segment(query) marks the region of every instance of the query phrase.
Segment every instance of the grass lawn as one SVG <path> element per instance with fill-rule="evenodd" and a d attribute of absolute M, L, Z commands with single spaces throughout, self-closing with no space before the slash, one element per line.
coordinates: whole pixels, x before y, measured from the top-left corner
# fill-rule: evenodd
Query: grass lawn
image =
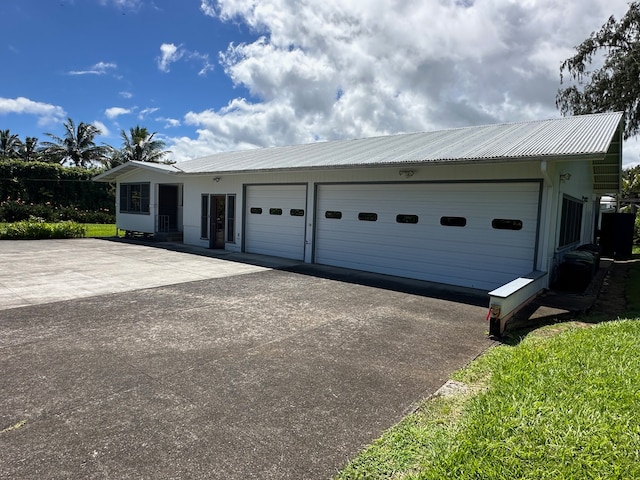
<path fill-rule="evenodd" d="M 116 237 L 116 228 L 115 224 L 78 224 L 83 227 L 84 227 L 86 232 L 84 236 L 87 238 L 106 237 Z M 1 223 L 0 221 L 0 229 L 7 226 L 13 224 Z M 124 232 L 119 232 L 120 237 L 124 236 Z M 54 226 L 55 224 L 49 224 Z"/>
<path fill-rule="evenodd" d="M 116 228 L 115 224 L 82 224 L 86 229 L 86 237 L 116 237 Z M 121 232 L 119 236 L 124 236 Z"/>
<path fill-rule="evenodd" d="M 453 377 L 467 387 L 466 393 L 430 399 L 362 452 L 335 478 L 342 479 L 617 479 L 640 478 L 640 317 L 640 256 L 636 255 L 626 280 L 625 293 L 629 319 L 584 318 L 540 328 L 492 349 Z"/>

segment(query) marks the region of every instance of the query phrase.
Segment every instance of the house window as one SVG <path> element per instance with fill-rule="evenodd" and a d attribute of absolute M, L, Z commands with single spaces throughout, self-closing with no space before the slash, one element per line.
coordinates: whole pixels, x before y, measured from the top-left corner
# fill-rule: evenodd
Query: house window
<path fill-rule="evenodd" d="M 149 214 L 150 198 L 150 183 L 125 183 L 120 185 L 120 213 L 128 213 Z"/>
<path fill-rule="evenodd" d="M 492 219 L 492 228 L 502 230 L 521 230 L 523 227 L 523 223 L 521 220 L 511 219 Z"/>
<path fill-rule="evenodd" d="M 567 246 L 579 242 L 581 235 L 582 223 L 583 203 L 580 201 L 567 196 L 564 196 L 562 204 L 562 209 L 560 230 L 559 247 Z"/>
<path fill-rule="evenodd" d="M 269 214 L 272 215 L 282 215 L 282 208 L 270 208 L 269 210 Z"/>
<path fill-rule="evenodd" d="M 418 217 L 419 216 L 415 215 L 400 214 L 396 216 L 396 223 L 413 224 L 417 224 L 418 222 Z"/>
<path fill-rule="evenodd" d="M 330 219 L 341 219 L 342 217 L 342 212 L 338 211 L 325 211 L 325 218 Z"/>
<path fill-rule="evenodd" d="M 226 241 L 231 243 L 235 243 L 235 205 L 236 195 L 228 195 L 226 204 L 227 206 L 227 210 L 226 214 L 227 224 Z"/>
<path fill-rule="evenodd" d="M 201 231 L 200 235 L 202 239 L 209 239 L 209 195 L 203 194 L 201 197 Z"/>
<path fill-rule="evenodd" d="M 466 225 L 466 218 L 464 217 L 448 216 L 444 216 L 440 218 L 440 225 L 444 226 L 461 227 L 465 227 Z"/>
<path fill-rule="evenodd" d="M 251 207 L 250 209 L 250 213 L 253 214 L 262 214 L 262 208 L 258 207 Z"/>
<path fill-rule="evenodd" d="M 358 215 L 358 220 L 363 221 L 377 221 L 378 215 L 377 217 L 377 213 L 367 212 L 360 212 Z"/>
<path fill-rule="evenodd" d="M 290 216 L 304 216 L 304 209 L 290 209 Z"/>

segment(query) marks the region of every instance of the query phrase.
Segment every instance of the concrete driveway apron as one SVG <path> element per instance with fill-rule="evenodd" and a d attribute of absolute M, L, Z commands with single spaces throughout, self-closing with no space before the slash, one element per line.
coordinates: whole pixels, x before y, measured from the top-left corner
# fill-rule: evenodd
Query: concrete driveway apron
<path fill-rule="evenodd" d="M 0 381 L 0 478 L 121 478 L 328 479 L 365 446 L 443 384 L 451 374 L 493 344 L 486 336 L 486 299 L 465 291 L 455 297 L 433 285 L 261 257 L 241 256 L 218 258 L 145 246 L 95 240 L 0 243 Z"/>

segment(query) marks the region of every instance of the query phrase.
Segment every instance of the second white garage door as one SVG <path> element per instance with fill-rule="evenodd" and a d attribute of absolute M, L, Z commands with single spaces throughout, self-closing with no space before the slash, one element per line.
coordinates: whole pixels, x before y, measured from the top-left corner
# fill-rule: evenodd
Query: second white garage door
<path fill-rule="evenodd" d="M 306 185 L 292 185 L 250 185 L 246 187 L 245 204 L 245 242 L 244 251 L 251 253 L 256 253 L 300 260 L 304 260 L 306 212 Z"/>
<path fill-rule="evenodd" d="M 538 229 L 540 182 L 453 183 L 351 184 L 319 185 L 317 193 L 316 232 L 314 261 L 318 263 L 487 290 L 493 289 L 534 270 Z"/>

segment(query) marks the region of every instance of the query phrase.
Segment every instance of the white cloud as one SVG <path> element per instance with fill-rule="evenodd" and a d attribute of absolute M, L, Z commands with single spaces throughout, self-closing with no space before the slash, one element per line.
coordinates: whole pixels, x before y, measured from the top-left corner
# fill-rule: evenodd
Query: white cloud
<path fill-rule="evenodd" d="M 138 119 L 142 120 L 143 119 L 159 110 L 159 108 L 155 107 L 151 108 L 146 108 L 141 110 L 138 115 Z"/>
<path fill-rule="evenodd" d="M 197 74 L 200 76 L 206 76 L 207 72 L 214 70 L 214 64 L 210 63 L 208 54 L 202 54 L 196 51 L 188 53 L 188 58 L 191 60 L 201 64 L 202 66 Z"/>
<path fill-rule="evenodd" d="M 86 70 L 76 70 L 68 72 L 71 75 L 104 75 L 113 70 L 117 68 L 117 64 L 113 63 L 105 62 L 99 62 Z"/>
<path fill-rule="evenodd" d="M 164 122 L 164 128 L 174 128 L 178 127 L 182 125 L 181 121 L 179 119 L 160 117 L 155 118 L 155 120 L 159 122 Z"/>
<path fill-rule="evenodd" d="M 33 115 L 38 117 L 38 126 L 44 126 L 58 123 L 64 120 L 66 113 L 62 107 L 40 102 L 34 101 L 24 97 L 10 98 L 4 98 L 0 97 L 0 115 L 5 114 L 20 114 Z"/>
<path fill-rule="evenodd" d="M 172 43 L 163 43 L 160 48 L 161 53 L 157 60 L 158 68 L 164 72 L 169 72 L 171 64 L 183 59 L 200 64 L 201 67 L 197 75 L 206 76 L 207 72 L 213 70 L 214 66 L 210 61 L 208 54 L 203 54 L 197 51 L 191 51 L 180 45 L 178 46 Z"/>
<path fill-rule="evenodd" d="M 134 11 L 140 8 L 142 4 L 142 0 L 100 0 L 100 4 L 103 6 L 107 6 L 112 5 L 118 8 L 128 10 L 132 10 Z"/>
<path fill-rule="evenodd" d="M 111 134 L 110 130 L 107 128 L 105 124 L 99 121 L 94 121 L 93 124 L 96 127 L 100 130 L 102 136 L 109 137 Z"/>
<path fill-rule="evenodd" d="M 160 46 L 161 55 L 157 60 L 159 69 L 164 72 L 170 72 L 170 65 L 180 59 L 183 55 L 183 51 L 179 47 L 172 43 L 165 43 Z"/>
<path fill-rule="evenodd" d="M 122 91 L 118 94 L 120 94 L 120 96 L 126 99 L 129 99 L 133 97 L 133 94 L 130 92 L 126 91 Z"/>
<path fill-rule="evenodd" d="M 559 65 L 574 52 L 573 48 L 614 14 L 618 19 L 628 10 L 627 0 L 584 0 L 576 3 L 563 0 L 465 0 L 372 0 L 365 2 L 338 0 L 313 1 L 309 0 L 200 0 L 201 13 L 225 21 L 242 23 L 263 36 L 252 43 L 232 44 L 219 57 L 225 72 L 236 85 L 246 88 L 255 100 L 233 99 L 226 108 L 186 113 L 184 122 L 197 128 L 197 139 L 176 138 L 171 148 L 177 158 L 190 158 L 204 152 L 351 137 L 437 129 L 487 123 L 560 117 L 554 101 L 559 85 Z"/>
<path fill-rule="evenodd" d="M 125 115 L 130 114 L 134 112 L 134 109 L 130 109 L 119 107 L 110 107 L 105 110 L 105 114 L 107 118 L 112 119 L 114 119 L 122 115 Z"/>
<path fill-rule="evenodd" d="M 208 16 L 214 17 L 218 16 L 217 15 L 215 8 L 214 1 L 212 0 L 202 0 L 200 8 L 203 13 Z"/>

